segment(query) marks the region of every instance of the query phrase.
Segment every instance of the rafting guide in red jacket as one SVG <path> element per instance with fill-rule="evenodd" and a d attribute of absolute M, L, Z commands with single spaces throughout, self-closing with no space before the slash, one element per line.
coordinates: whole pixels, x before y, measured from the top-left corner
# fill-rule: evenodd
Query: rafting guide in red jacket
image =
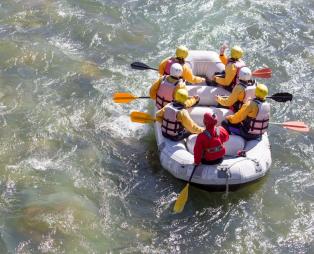
<path fill-rule="evenodd" d="M 206 128 L 206 130 L 198 135 L 196 141 L 194 148 L 194 161 L 195 165 L 199 165 L 200 163 L 210 165 L 221 163 L 226 152 L 225 148 L 223 144 L 228 141 L 229 135 L 227 131 L 222 127 L 216 127 L 217 122 L 217 118 L 215 114 L 211 115 L 209 112 L 204 114 L 203 122 Z"/>

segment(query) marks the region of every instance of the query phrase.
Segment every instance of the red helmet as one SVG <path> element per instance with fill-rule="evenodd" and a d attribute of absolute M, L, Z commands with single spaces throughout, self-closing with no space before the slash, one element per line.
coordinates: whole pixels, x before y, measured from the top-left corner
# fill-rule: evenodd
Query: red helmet
<path fill-rule="evenodd" d="M 205 113 L 204 115 L 203 122 L 206 128 L 207 129 L 209 130 L 214 128 L 217 123 L 217 118 L 215 114 L 212 115 L 211 113 Z"/>

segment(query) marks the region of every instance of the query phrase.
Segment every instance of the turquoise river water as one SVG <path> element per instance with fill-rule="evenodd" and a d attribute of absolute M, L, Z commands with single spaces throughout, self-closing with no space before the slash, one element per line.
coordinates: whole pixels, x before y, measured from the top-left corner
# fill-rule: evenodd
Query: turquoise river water
<path fill-rule="evenodd" d="M 164 57 L 173 55 L 176 45 L 183 44 L 191 49 L 218 50 L 222 42 L 241 45 L 245 50 L 244 60 L 254 69 L 266 66 L 273 68 L 273 77 L 265 81 L 271 92 L 292 92 L 295 99 L 290 103 L 272 103 L 272 121 L 281 122 L 289 120 L 304 121 L 313 129 L 314 88 L 314 0 L 194 0 L 155 1 L 145 0 L 0 0 L 0 253 L 314 253 L 314 167 L 313 130 L 306 134 L 290 131 L 274 125 L 269 128 L 273 162 L 269 174 L 261 180 L 224 197 L 224 192 L 208 192 L 191 186 L 188 203 L 181 214 L 173 214 L 171 210 L 177 195 L 185 184 L 169 174 L 160 165 L 152 126 L 131 123 L 128 114 L 133 110 L 153 112 L 153 103 L 147 100 L 138 100 L 128 104 L 114 104 L 111 96 L 116 92 L 131 92 L 137 95 L 147 95 L 148 88 L 158 75 L 153 71 L 137 71 L 130 68 L 130 62 L 141 61 L 155 67 Z"/>

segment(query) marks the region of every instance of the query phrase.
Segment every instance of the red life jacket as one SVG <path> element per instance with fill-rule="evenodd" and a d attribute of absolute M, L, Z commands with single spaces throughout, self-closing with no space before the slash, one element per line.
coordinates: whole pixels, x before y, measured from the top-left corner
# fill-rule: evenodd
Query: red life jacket
<path fill-rule="evenodd" d="M 226 88 L 228 88 L 228 90 L 232 91 L 232 89 L 233 89 L 235 85 L 239 83 L 239 72 L 241 68 L 246 66 L 243 60 L 241 59 L 236 60 L 232 59 L 231 60 L 229 57 L 227 65 L 228 64 L 234 64 L 237 70 L 236 74 L 230 85 Z"/>
<path fill-rule="evenodd" d="M 166 65 L 164 73 L 164 75 L 170 75 L 170 71 L 172 64 L 177 63 L 181 64 L 181 65 L 183 69 L 184 62 L 182 62 L 178 61 L 175 57 L 172 57 L 168 59 Z"/>
<path fill-rule="evenodd" d="M 178 106 L 176 106 L 172 103 L 168 103 L 170 104 L 167 104 L 165 110 L 161 127 L 162 133 L 167 136 L 176 137 L 180 135 L 184 130 L 182 123 L 177 120 L 177 116 L 179 112 L 183 109 L 183 106 L 182 105 Z"/>
<path fill-rule="evenodd" d="M 170 69 L 172 64 L 175 63 L 176 63 L 175 58 L 169 58 L 166 65 L 164 73 L 164 75 L 170 75 Z"/>
<path fill-rule="evenodd" d="M 173 100 L 173 94 L 176 87 L 179 84 L 180 80 L 178 80 L 174 83 L 169 82 L 167 78 L 170 76 L 164 76 L 162 81 L 157 92 L 156 97 L 156 105 L 158 109 L 158 110 L 162 108 Z"/>
<path fill-rule="evenodd" d="M 244 122 L 244 128 L 247 132 L 247 133 L 255 135 L 261 135 L 267 131 L 270 115 L 270 105 L 269 103 L 265 101 L 261 101 L 257 99 L 252 100 L 257 103 L 258 107 L 258 112 L 256 118 L 247 118 Z"/>
<path fill-rule="evenodd" d="M 220 139 L 220 131 L 218 126 L 216 129 L 215 127 L 215 135 L 213 136 L 210 134 L 208 130 L 206 130 L 202 133 L 205 134 L 207 136 L 208 140 L 208 141 L 206 144 L 206 148 L 204 152 L 203 158 L 208 161 L 216 160 L 217 159 L 222 158 L 225 154 L 225 149 Z"/>

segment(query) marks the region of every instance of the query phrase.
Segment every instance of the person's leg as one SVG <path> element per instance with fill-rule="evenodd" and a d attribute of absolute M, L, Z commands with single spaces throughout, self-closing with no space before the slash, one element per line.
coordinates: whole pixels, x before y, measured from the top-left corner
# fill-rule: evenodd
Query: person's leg
<path fill-rule="evenodd" d="M 227 86 L 218 85 L 218 87 L 220 87 L 230 92 L 231 93 L 233 89 L 231 85 Z"/>
<path fill-rule="evenodd" d="M 180 137 L 182 136 L 172 136 L 165 133 L 162 133 L 162 134 L 164 137 L 173 141 L 178 141 L 182 139 L 184 139 Z"/>
<path fill-rule="evenodd" d="M 218 103 L 217 106 L 217 108 L 221 108 L 230 109 L 230 107 L 226 106 L 224 106 Z"/>
<path fill-rule="evenodd" d="M 225 77 L 225 71 L 220 71 L 222 72 L 215 72 L 214 75 L 217 76 L 221 77 Z"/>
<path fill-rule="evenodd" d="M 220 164 L 223 160 L 223 158 L 221 158 L 214 160 L 209 160 L 211 161 L 205 160 L 203 157 L 202 162 L 202 164 L 207 165 L 211 165 Z"/>
<path fill-rule="evenodd" d="M 229 134 L 231 134 L 230 130 L 229 129 L 229 124 L 228 120 L 224 120 L 221 122 L 221 126 L 228 131 Z"/>
<path fill-rule="evenodd" d="M 179 134 L 180 135 L 175 136 L 171 136 L 167 134 L 164 134 L 163 132 L 163 136 L 173 141 L 179 141 L 184 139 L 191 135 L 191 133 L 185 130 L 184 131 Z"/>
<path fill-rule="evenodd" d="M 225 128 L 228 132 L 230 134 L 240 135 L 240 125 L 238 124 L 232 124 L 227 120 L 223 120 L 221 124 L 221 126 Z"/>
<path fill-rule="evenodd" d="M 190 136 L 191 134 L 191 133 L 185 130 L 184 131 L 181 136 L 183 137 L 180 139 L 184 139 Z"/>
<path fill-rule="evenodd" d="M 251 140 L 261 140 L 261 135 L 257 135 L 248 133 L 247 130 L 246 130 L 241 126 L 239 130 L 240 130 L 240 131 L 239 135 L 241 136 L 248 141 Z"/>
<path fill-rule="evenodd" d="M 206 85 L 209 86 L 217 87 L 218 85 L 216 82 L 207 78 L 206 79 Z"/>

